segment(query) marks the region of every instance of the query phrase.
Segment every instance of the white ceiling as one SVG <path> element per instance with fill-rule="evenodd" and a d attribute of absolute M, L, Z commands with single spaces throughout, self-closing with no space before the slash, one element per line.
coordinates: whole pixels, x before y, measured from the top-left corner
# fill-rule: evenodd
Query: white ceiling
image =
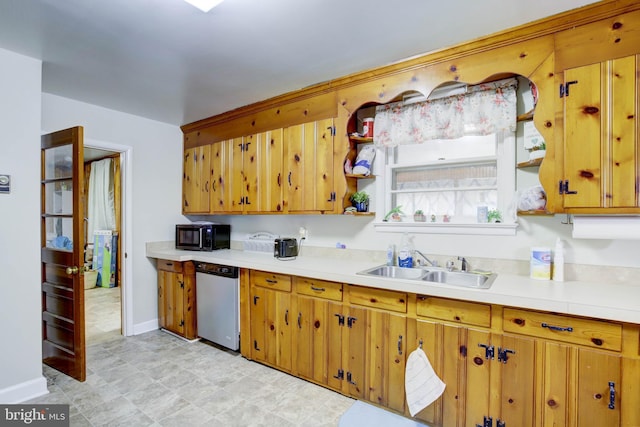
<path fill-rule="evenodd" d="M 0 0 L 0 47 L 43 60 L 43 91 L 172 124 L 181 125 L 317 83 L 386 64 L 485 35 L 594 2 L 590 0 L 387 0 L 227 0 L 207 14 L 179 0 Z"/>

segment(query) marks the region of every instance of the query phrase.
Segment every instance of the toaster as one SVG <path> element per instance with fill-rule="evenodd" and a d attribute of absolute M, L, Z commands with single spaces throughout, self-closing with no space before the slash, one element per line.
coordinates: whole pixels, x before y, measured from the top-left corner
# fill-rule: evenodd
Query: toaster
<path fill-rule="evenodd" d="M 299 252 L 298 241 L 294 238 L 276 238 L 274 242 L 274 257 L 280 259 L 293 259 L 297 257 Z"/>

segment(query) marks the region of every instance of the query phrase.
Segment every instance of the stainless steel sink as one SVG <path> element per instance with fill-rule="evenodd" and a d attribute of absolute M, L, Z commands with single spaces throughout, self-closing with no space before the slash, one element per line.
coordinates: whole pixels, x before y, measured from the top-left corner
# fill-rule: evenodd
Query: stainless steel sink
<path fill-rule="evenodd" d="M 495 273 L 487 274 L 439 270 L 429 271 L 421 278 L 425 281 L 444 283 L 451 285 L 474 288 L 486 289 L 490 287 L 497 276 Z"/>
<path fill-rule="evenodd" d="M 452 271 L 436 268 L 404 268 L 400 267 L 383 265 L 379 266 L 356 273 L 361 275 L 408 280 L 418 280 L 441 283 L 449 285 L 472 288 L 485 289 L 489 289 L 497 276 L 495 273 L 479 273 Z"/>
<path fill-rule="evenodd" d="M 392 278 L 405 279 L 413 279 L 418 280 L 422 278 L 426 273 L 426 271 L 420 268 L 406 268 L 402 267 L 390 266 L 383 265 L 367 270 L 357 273 L 357 274 L 373 276 Z"/>

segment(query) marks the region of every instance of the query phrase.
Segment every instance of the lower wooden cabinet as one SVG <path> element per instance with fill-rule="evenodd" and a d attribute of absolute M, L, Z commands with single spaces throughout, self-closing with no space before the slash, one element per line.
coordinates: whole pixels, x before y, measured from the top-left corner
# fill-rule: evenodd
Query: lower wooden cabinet
<path fill-rule="evenodd" d="M 252 359 L 264 362 L 287 372 L 292 372 L 292 346 L 293 316 L 291 308 L 291 280 L 289 276 L 255 271 L 250 273 L 250 307 L 251 325 L 250 329 L 252 346 L 250 350 Z"/>
<path fill-rule="evenodd" d="M 195 268 L 192 261 L 180 262 L 159 259 L 157 263 L 158 277 L 158 318 L 160 327 L 189 339 L 197 339 L 196 314 L 196 307 Z"/>
<path fill-rule="evenodd" d="M 361 400 L 365 400 L 409 417 L 404 388 L 406 361 L 409 354 L 421 345 L 436 372 L 446 385 L 443 395 L 414 417 L 433 426 L 547 427 L 619 426 L 630 427 L 640 425 L 640 408 L 637 404 L 640 393 L 640 326 L 477 303 L 452 300 L 262 272 L 250 271 L 249 306 L 251 349 L 243 349 L 243 355 Z"/>

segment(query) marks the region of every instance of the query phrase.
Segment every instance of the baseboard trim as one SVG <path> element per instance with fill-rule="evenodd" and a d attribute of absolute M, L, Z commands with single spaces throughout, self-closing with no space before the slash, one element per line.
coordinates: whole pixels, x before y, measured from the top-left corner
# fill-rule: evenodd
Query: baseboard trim
<path fill-rule="evenodd" d="M 47 382 L 46 377 L 42 376 L 32 380 L 17 384 L 0 390 L 0 403 L 7 404 L 13 404 L 20 403 L 48 394 L 49 392 L 47 388 Z"/>
<path fill-rule="evenodd" d="M 153 320 L 137 324 L 136 323 L 133 327 L 133 335 L 137 335 L 152 331 L 159 329 L 159 323 L 157 318 Z"/>

